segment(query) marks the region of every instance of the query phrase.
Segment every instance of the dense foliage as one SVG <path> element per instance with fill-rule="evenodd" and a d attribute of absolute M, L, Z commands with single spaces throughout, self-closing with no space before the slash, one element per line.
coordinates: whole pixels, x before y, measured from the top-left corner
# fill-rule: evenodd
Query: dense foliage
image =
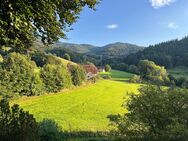
<path fill-rule="evenodd" d="M 12 53 L 10 54 L 4 58 L 4 60 L 1 65 L 0 74 L 0 87 L 3 87 L 3 89 L 9 91 L 9 93 L 12 93 L 11 97 L 16 94 L 23 95 L 31 96 L 34 95 L 39 95 L 42 93 L 43 85 L 41 80 L 39 76 L 39 73 L 37 69 L 36 64 L 32 61 L 31 61 L 29 57 L 16 53 Z"/>
<path fill-rule="evenodd" d="M 67 53 L 65 53 L 63 57 L 65 59 L 70 61 L 71 59 L 69 54 Z"/>
<path fill-rule="evenodd" d="M 106 72 L 110 72 L 111 70 L 111 66 L 107 64 L 106 66 L 105 64 L 105 70 Z"/>
<path fill-rule="evenodd" d="M 45 86 L 46 91 L 49 92 L 57 92 L 65 88 L 66 88 L 70 87 L 71 83 L 71 77 L 69 73 L 68 72 L 67 67 L 62 64 L 56 65 L 52 64 L 48 64 L 44 66 L 41 71 L 41 78 Z"/>
<path fill-rule="evenodd" d="M 61 130 L 57 123 L 52 120 L 46 119 L 43 120 L 43 121 L 39 123 L 39 131 L 40 141 L 63 141 L 63 137 L 61 135 Z"/>
<path fill-rule="evenodd" d="M 138 69 L 139 73 L 143 79 L 149 80 L 155 82 L 160 82 L 158 83 L 169 81 L 168 79 L 168 75 L 166 69 L 163 67 L 156 65 L 154 62 L 146 60 L 141 60 L 138 65 Z"/>
<path fill-rule="evenodd" d="M 80 86 L 86 79 L 86 74 L 84 70 L 81 66 L 77 65 L 67 65 L 69 66 L 69 70 L 71 74 L 72 81 L 73 85 L 78 86 Z"/>
<path fill-rule="evenodd" d="M 38 141 L 38 125 L 35 119 L 32 115 L 27 112 L 24 112 L 23 109 L 19 108 L 19 106 L 17 105 L 12 105 L 14 106 L 10 107 L 8 101 L 4 100 L 1 100 L 0 103 L 0 140 L 3 141 Z"/>
<path fill-rule="evenodd" d="M 0 65 L 0 95 L 9 98 L 13 98 L 17 96 L 31 96 L 44 94 L 46 92 L 57 92 L 63 89 L 68 88 L 73 84 L 76 86 L 80 86 L 86 79 L 85 80 L 86 75 L 82 67 L 77 65 L 72 66 L 70 70 L 69 69 L 66 65 L 64 65 L 61 59 L 51 54 L 38 53 L 34 53 L 31 58 L 37 62 L 37 65 L 36 65 L 34 61 L 31 61 L 30 57 L 25 55 L 22 55 L 18 53 L 11 53 L 4 57 L 2 64 L 1 62 Z M 37 67 L 38 64 L 39 67 Z"/>
<path fill-rule="evenodd" d="M 146 48 L 142 51 L 140 51 L 134 54 L 129 55 L 127 58 L 125 58 L 124 62 L 128 64 L 139 64 L 137 63 L 141 60 L 147 59 L 153 61 L 157 64 L 161 66 L 165 66 L 167 68 L 171 68 L 177 66 L 188 66 L 188 37 L 186 37 L 180 40 L 174 40 L 162 43 Z"/>
<path fill-rule="evenodd" d="M 22 50 L 26 48 L 31 46 L 32 41 L 34 38 L 39 36 L 44 43 L 53 43 L 51 42 L 56 41 L 61 37 L 65 37 L 65 31 L 68 31 L 70 25 L 72 25 L 78 19 L 79 15 L 85 5 L 89 6 L 87 7 L 93 8 L 98 1 L 96 0 L 40 0 L 34 1 L 26 0 L 8 1 L 1 1 L 0 6 L 0 42 L 0 46 L 7 46 L 12 47 L 17 50 Z"/>
<path fill-rule="evenodd" d="M 67 48 L 63 48 L 58 47 L 54 48 L 46 50 L 47 53 L 49 53 L 57 55 L 59 57 L 64 58 L 65 56 L 65 54 L 69 54 L 69 55 L 71 59 L 71 61 L 78 63 L 84 63 L 85 61 L 84 56 L 79 53 L 76 52 L 71 50 L 72 49 Z M 65 59 L 67 59 L 66 57 Z"/>
<path fill-rule="evenodd" d="M 177 140 L 186 141 L 188 137 L 188 91 L 184 89 L 178 89 L 176 88 L 172 89 L 170 88 L 166 89 L 155 86 L 144 86 L 139 90 L 139 94 L 131 94 L 131 97 L 128 103 L 125 104 L 125 107 L 130 111 L 122 116 L 120 115 L 114 115 L 108 116 L 111 120 L 117 127 L 120 134 L 124 136 L 125 139 L 136 140 L 146 140 L 150 141 L 154 140 L 158 141 L 159 140 L 164 140 L 168 141 Z"/>

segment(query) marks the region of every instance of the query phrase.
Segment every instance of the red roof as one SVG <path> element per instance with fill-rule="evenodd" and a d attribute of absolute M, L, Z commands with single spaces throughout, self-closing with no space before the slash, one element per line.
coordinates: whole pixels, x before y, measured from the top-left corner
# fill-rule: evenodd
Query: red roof
<path fill-rule="evenodd" d="M 82 65 L 84 69 L 86 72 L 87 73 L 97 74 L 98 72 L 98 70 L 96 66 L 94 65 Z"/>

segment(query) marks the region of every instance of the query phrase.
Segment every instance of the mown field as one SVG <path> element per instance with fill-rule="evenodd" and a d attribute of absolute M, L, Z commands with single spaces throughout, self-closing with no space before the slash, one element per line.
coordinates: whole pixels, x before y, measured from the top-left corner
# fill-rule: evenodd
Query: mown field
<path fill-rule="evenodd" d="M 109 73 L 113 78 L 110 80 L 100 80 L 95 84 L 91 84 L 70 90 L 67 90 L 61 93 L 55 94 L 46 95 L 35 97 L 26 98 L 26 97 L 21 98 L 13 102 L 19 104 L 23 109 L 28 111 L 33 114 L 37 121 L 41 121 L 46 118 L 54 120 L 61 126 L 63 130 L 68 131 L 93 131 L 91 132 L 100 131 L 108 131 L 112 128 L 109 125 L 109 121 L 107 118 L 108 115 L 122 113 L 127 111 L 121 107 L 122 103 L 128 99 L 128 93 L 132 92 L 136 92 L 138 87 L 141 85 L 137 84 L 132 84 L 125 81 L 118 81 L 121 80 L 127 80 L 133 75 L 128 73 L 119 71 L 114 71 L 114 70 Z"/>
<path fill-rule="evenodd" d="M 176 79 L 177 78 L 183 77 L 188 79 L 188 67 L 175 67 L 177 68 L 170 69 L 168 70 L 169 74 L 173 75 Z"/>

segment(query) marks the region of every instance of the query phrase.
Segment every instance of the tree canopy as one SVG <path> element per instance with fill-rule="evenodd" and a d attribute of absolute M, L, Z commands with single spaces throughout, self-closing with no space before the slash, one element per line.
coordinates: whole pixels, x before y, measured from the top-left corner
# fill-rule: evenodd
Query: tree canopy
<path fill-rule="evenodd" d="M 66 38 L 65 32 L 69 30 L 71 25 L 79 18 L 79 15 L 82 10 L 84 6 L 87 6 L 94 9 L 95 5 L 100 1 L 96 0 L 15 0 L 17 1 L 11 0 L 0 1 L 0 46 L 6 46 L 14 48 L 16 50 L 23 50 L 31 46 L 32 42 L 36 37 L 40 37 L 43 43 L 51 43 L 58 40 L 60 38 Z"/>
<path fill-rule="evenodd" d="M 149 80 L 157 82 L 162 82 L 167 80 L 168 79 L 168 75 L 166 69 L 163 67 L 157 65 L 153 62 L 148 60 L 141 60 L 138 65 L 138 69 L 140 74 L 142 77 L 143 78 L 147 80 Z"/>
<path fill-rule="evenodd" d="M 125 138 L 129 138 L 133 140 L 137 140 L 160 141 L 164 140 L 166 141 L 179 140 L 183 141 L 187 140 L 188 134 L 188 123 L 187 125 L 188 119 L 188 92 L 186 89 L 170 88 L 165 89 L 157 86 L 148 85 L 143 87 L 139 89 L 139 94 L 132 94 L 128 102 L 127 101 L 124 105 L 129 112 L 128 112 L 122 116 L 120 115 L 113 115 L 109 116 L 110 120 L 116 125 L 120 134 L 124 135 Z"/>

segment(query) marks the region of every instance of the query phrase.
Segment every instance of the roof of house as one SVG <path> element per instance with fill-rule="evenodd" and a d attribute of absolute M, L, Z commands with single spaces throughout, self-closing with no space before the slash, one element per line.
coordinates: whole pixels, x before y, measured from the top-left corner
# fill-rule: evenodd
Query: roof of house
<path fill-rule="evenodd" d="M 96 66 L 94 65 L 82 65 L 84 69 L 86 72 L 86 73 L 90 73 L 97 74 L 98 72 L 98 70 Z"/>

